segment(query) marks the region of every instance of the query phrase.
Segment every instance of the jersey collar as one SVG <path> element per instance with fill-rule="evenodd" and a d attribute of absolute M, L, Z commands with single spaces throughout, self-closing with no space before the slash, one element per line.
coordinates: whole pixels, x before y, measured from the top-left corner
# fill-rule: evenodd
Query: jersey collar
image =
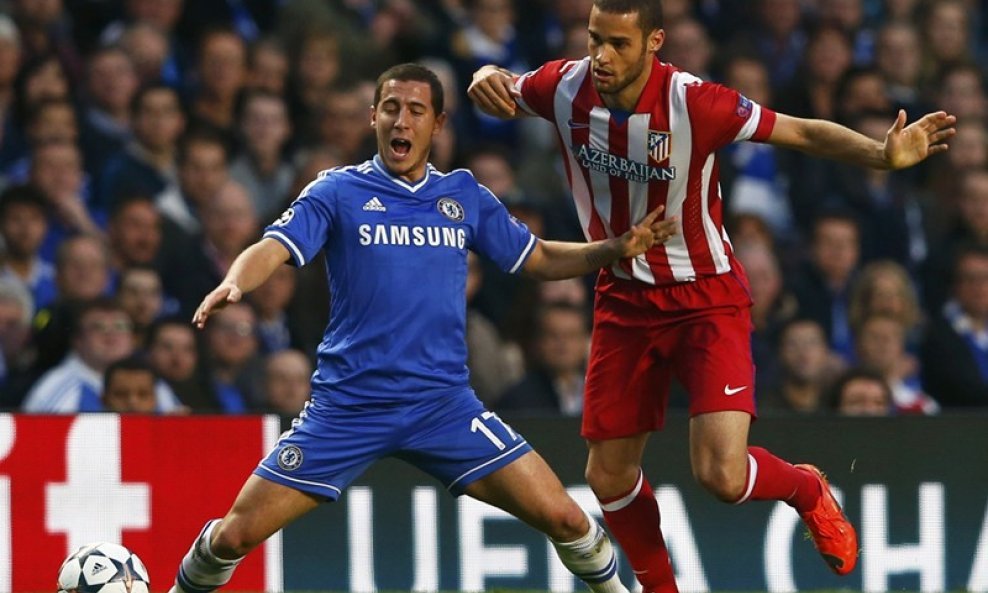
<path fill-rule="evenodd" d="M 602 98 L 592 83 L 592 73 L 589 66 L 590 58 L 585 58 L 588 64 L 588 68 L 583 83 L 589 85 L 601 106 L 608 110 L 610 114 L 618 116 L 619 123 L 623 124 L 631 115 L 638 113 L 651 113 L 655 104 L 665 92 L 665 78 L 662 71 L 669 67 L 653 55 L 650 74 L 632 111 L 612 110 L 605 105 Z"/>
<path fill-rule="evenodd" d="M 394 183 L 413 193 L 415 193 L 427 184 L 430 178 L 430 173 L 433 168 L 431 164 L 426 163 L 425 173 L 422 179 L 414 185 L 410 184 L 404 180 L 391 174 L 384 165 L 379 155 L 377 153 L 372 160 L 374 168 L 382 175 Z"/>

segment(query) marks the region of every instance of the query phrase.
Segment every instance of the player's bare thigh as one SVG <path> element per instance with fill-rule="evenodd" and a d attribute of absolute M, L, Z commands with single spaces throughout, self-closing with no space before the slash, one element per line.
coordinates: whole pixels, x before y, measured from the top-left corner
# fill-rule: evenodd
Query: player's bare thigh
<path fill-rule="evenodd" d="M 244 484 L 233 505 L 220 524 L 214 529 L 211 544 L 214 553 L 221 557 L 230 559 L 242 556 L 257 546 L 286 525 L 318 506 L 322 501 L 317 497 L 264 479 L 252 474 Z"/>
<path fill-rule="evenodd" d="M 589 524 L 585 514 L 568 494 L 556 475 L 538 453 L 531 451 L 506 466 L 471 484 L 465 490 L 467 495 L 504 510 L 536 529 L 559 541 L 572 541 L 587 533 Z"/>
<path fill-rule="evenodd" d="M 646 433 L 626 437 L 602 440 L 587 440 L 589 451 L 586 472 L 587 481 L 598 498 L 609 498 L 623 494 L 635 486 L 638 479 L 645 446 L 651 433 Z"/>
<path fill-rule="evenodd" d="M 742 495 L 746 476 L 748 435 L 751 417 L 747 412 L 730 410 L 700 414 L 690 418 L 690 452 L 692 472 L 698 482 L 722 500 L 729 501 L 737 500 Z"/>

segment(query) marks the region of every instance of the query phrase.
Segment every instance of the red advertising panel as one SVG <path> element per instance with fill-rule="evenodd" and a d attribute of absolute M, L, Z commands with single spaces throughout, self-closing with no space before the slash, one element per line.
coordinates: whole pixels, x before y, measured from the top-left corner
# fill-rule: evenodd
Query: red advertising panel
<path fill-rule="evenodd" d="M 259 417 L 154 417 L 87 414 L 76 416 L 28 416 L 0 415 L 0 591 L 25 592 L 54 591 L 58 567 L 67 554 L 83 544 L 96 541 L 122 543 L 140 556 L 149 570 L 153 591 L 166 591 L 172 584 L 178 564 L 207 519 L 224 515 L 242 484 L 279 434 L 277 419 Z M 280 536 L 250 555 L 240 566 L 229 588 L 244 591 L 282 590 Z"/>

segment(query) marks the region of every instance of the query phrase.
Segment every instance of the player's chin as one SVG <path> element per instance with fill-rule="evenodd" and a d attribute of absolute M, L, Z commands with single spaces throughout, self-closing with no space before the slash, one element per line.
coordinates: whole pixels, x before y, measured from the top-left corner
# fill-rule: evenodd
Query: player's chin
<path fill-rule="evenodd" d="M 614 92 L 615 88 L 615 84 L 609 80 L 605 82 L 598 79 L 594 77 L 593 82 L 595 89 L 598 93 L 605 94 L 610 94 Z"/>
<path fill-rule="evenodd" d="M 381 155 L 383 160 L 390 170 L 395 171 L 407 167 L 408 159 L 400 155 L 395 154 L 392 150 L 387 150 Z"/>
<path fill-rule="evenodd" d="M 410 173 L 414 168 L 414 160 L 407 157 L 402 158 L 400 157 L 396 158 L 388 154 L 384 159 L 385 164 L 390 172 L 394 175 L 399 177 Z"/>

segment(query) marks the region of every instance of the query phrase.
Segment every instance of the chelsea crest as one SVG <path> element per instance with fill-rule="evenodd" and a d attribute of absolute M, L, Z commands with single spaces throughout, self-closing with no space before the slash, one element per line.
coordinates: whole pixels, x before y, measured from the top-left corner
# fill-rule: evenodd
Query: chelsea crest
<path fill-rule="evenodd" d="M 437 206 L 438 210 L 446 217 L 454 222 L 462 222 L 465 217 L 465 213 L 464 209 L 460 203 L 453 199 L 448 197 L 444 197 L 438 200 Z"/>
<path fill-rule="evenodd" d="M 291 471 L 297 469 L 302 465 L 303 455 L 299 447 L 293 445 L 289 445 L 282 448 L 278 454 L 277 461 L 279 466 L 286 471 Z"/>

